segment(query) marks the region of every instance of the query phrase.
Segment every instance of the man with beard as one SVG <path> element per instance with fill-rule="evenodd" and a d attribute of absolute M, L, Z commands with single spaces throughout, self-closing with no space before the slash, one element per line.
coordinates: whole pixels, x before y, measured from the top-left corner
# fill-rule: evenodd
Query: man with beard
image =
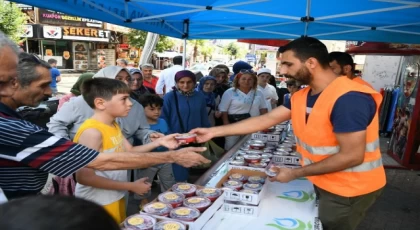
<path fill-rule="evenodd" d="M 329 66 L 329 58 L 327 48 L 318 39 L 307 37 L 302 37 L 291 42 L 280 50 L 282 54 L 281 72 L 287 76 L 309 86 L 295 93 L 291 99 L 291 103 L 276 108 L 270 112 L 259 117 L 250 118 L 230 125 L 208 128 L 200 128 L 190 131 L 196 134 L 198 142 L 206 142 L 214 137 L 223 136 L 243 135 L 266 129 L 272 126 L 291 119 L 293 124 L 293 129 L 297 142 L 297 151 L 301 156 L 302 167 L 295 169 L 273 167 L 276 175 L 269 180 L 284 183 L 306 176 L 314 185 L 319 201 L 319 217 L 325 229 L 354 230 L 363 218 L 367 210 L 376 200 L 381 193 L 386 183 L 385 174 L 381 159 L 378 134 L 379 124 L 377 111 L 382 100 L 381 95 L 373 90 L 347 78 L 338 78 Z"/>
<path fill-rule="evenodd" d="M 350 54 L 343 52 L 331 52 L 329 55 L 329 62 L 330 66 L 334 73 L 335 73 L 339 76 L 346 76 L 350 79 L 364 85 L 368 86 L 373 89 L 373 86 L 371 85 L 360 77 L 355 75 L 355 64 L 353 61 L 353 59 Z"/>

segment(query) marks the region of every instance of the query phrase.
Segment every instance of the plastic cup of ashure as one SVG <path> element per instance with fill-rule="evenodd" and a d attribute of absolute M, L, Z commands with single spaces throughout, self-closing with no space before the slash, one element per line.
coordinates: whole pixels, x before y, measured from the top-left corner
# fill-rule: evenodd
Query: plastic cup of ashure
<path fill-rule="evenodd" d="M 170 204 L 174 208 L 181 206 L 185 198 L 185 197 L 182 193 L 174 192 L 166 192 L 161 194 L 157 197 L 160 202 Z"/>
<path fill-rule="evenodd" d="M 234 173 L 230 175 L 229 178 L 230 180 L 234 180 L 244 182 L 247 180 L 247 177 L 239 173 Z"/>
<path fill-rule="evenodd" d="M 172 186 L 172 191 L 184 194 L 186 198 L 187 197 L 190 197 L 194 195 L 196 191 L 197 190 L 195 185 L 188 183 L 178 183 Z"/>
<path fill-rule="evenodd" d="M 211 200 L 209 198 L 203 197 L 194 196 L 192 197 L 186 198 L 183 203 L 183 204 L 185 207 L 194 208 L 198 209 L 201 213 L 205 211 L 211 204 Z"/>
<path fill-rule="evenodd" d="M 195 208 L 183 207 L 179 207 L 174 209 L 170 212 L 170 217 L 174 219 L 191 222 L 198 218 L 200 216 L 200 212 L 199 210 Z"/>
<path fill-rule="evenodd" d="M 165 216 L 169 216 L 170 211 L 174 208 L 173 207 L 171 204 L 160 202 L 153 202 L 145 205 L 143 209 L 144 212 L 152 215 Z"/>
<path fill-rule="evenodd" d="M 196 191 L 196 195 L 200 197 L 204 197 L 209 198 L 211 202 L 213 202 L 219 197 L 220 197 L 223 192 L 223 190 L 215 188 L 205 188 L 207 187 L 199 189 Z"/>
<path fill-rule="evenodd" d="M 234 190 L 238 191 L 242 188 L 243 184 L 242 182 L 233 180 L 229 180 L 223 183 L 224 188 L 225 187 L 230 188 Z"/>
<path fill-rule="evenodd" d="M 262 157 L 260 155 L 252 154 L 246 154 L 248 155 L 244 155 L 244 158 L 247 163 L 256 163 L 260 162 Z"/>
<path fill-rule="evenodd" d="M 149 230 L 153 230 L 153 228 L 156 223 L 156 219 L 150 216 L 141 214 L 136 214 L 126 218 L 126 219 L 124 222 L 124 226 L 129 229 L 134 229 Z"/>
<path fill-rule="evenodd" d="M 248 182 L 251 183 L 258 183 L 263 184 L 265 181 L 265 177 L 259 176 L 251 176 L 248 178 Z"/>
<path fill-rule="evenodd" d="M 254 163 L 249 163 L 248 166 L 250 167 L 259 168 L 263 168 L 267 167 L 268 164 L 266 163 L 261 162 L 258 162 Z"/>
<path fill-rule="evenodd" d="M 247 183 L 243 185 L 243 188 L 247 190 L 261 191 L 260 190 L 262 189 L 263 185 L 259 183 Z"/>
<path fill-rule="evenodd" d="M 174 220 L 166 220 L 156 223 L 156 224 L 153 230 L 185 230 L 187 229 L 185 225 L 184 224 Z"/>
<path fill-rule="evenodd" d="M 175 136 L 175 139 L 180 142 L 186 144 L 192 143 L 197 141 L 196 140 L 197 135 L 196 134 L 184 133 L 186 134 L 181 134 L 177 136 Z"/>

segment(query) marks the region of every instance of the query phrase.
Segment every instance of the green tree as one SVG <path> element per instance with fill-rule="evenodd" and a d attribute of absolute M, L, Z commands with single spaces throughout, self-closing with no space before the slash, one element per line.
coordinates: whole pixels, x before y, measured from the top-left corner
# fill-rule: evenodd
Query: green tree
<path fill-rule="evenodd" d="M 191 62 L 195 63 L 196 61 L 196 59 L 199 54 L 199 51 L 203 48 L 201 47 L 205 47 L 206 41 L 204 40 L 192 40 L 188 41 L 189 45 L 192 46 L 193 46 L 193 53 L 192 58 L 193 56 L 193 61 Z"/>
<path fill-rule="evenodd" d="M 8 2 L 6 2 L 2 0 L 0 0 L 0 31 L 1 31 L 7 35 L 13 40 L 17 43 L 22 40 L 21 39 L 21 35 L 22 35 L 24 31 L 23 25 L 26 24 L 27 16 L 25 13 L 21 12 L 20 8 L 14 3 Z"/>
<path fill-rule="evenodd" d="M 147 36 L 147 31 L 136 30 L 132 29 L 127 35 L 129 45 L 134 47 L 141 48 L 144 46 Z M 162 52 L 166 50 L 172 49 L 175 44 L 173 40 L 167 37 L 168 36 L 159 35 L 159 40 L 155 48 L 156 52 Z"/>
<path fill-rule="evenodd" d="M 235 42 L 230 42 L 225 48 L 224 46 L 224 50 L 223 50 L 225 54 L 230 55 L 230 58 L 234 57 L 235 58 L 239 56 L 240 48 Z"/>
<path fill-rule="evenodd" d="M 204 56 L 204 61 L 207 61 L 207 58 L 211 58 L 214 51 L 214 47 L 209 45 L 205 45 L 207 46 L 203 46 L 200 50 L 200 54 Z"/>

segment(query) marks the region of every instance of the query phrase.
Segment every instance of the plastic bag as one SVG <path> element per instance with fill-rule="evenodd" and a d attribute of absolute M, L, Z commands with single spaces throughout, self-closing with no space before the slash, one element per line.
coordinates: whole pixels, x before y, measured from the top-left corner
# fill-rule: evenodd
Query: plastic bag
<path fill-rule="evenodd" d="M 210 160 L 211 160 L 211 162 L 206 164 L 204 164 L 197 166 L 196 166 L 192 168 L 201 169 L 208 168 L 210 167 L 219 160 L 224 153 L 225 151 L 224 149 L 220 147 L 211 140 L 207 142 L 202 146 L 207 148 L 207 150 L 201 153 L 202 156 Z"/>

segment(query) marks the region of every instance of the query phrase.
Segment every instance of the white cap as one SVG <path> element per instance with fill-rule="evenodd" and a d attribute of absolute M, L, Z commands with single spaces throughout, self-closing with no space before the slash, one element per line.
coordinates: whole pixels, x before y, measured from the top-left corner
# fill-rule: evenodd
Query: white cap
<path fill-rule="evenodd" d="M 267 73 L 271 75 L 271 70 L 267 68 L 262 68 L 257 71 L 257 75 L 259 75 L 263 73 Z"/>

